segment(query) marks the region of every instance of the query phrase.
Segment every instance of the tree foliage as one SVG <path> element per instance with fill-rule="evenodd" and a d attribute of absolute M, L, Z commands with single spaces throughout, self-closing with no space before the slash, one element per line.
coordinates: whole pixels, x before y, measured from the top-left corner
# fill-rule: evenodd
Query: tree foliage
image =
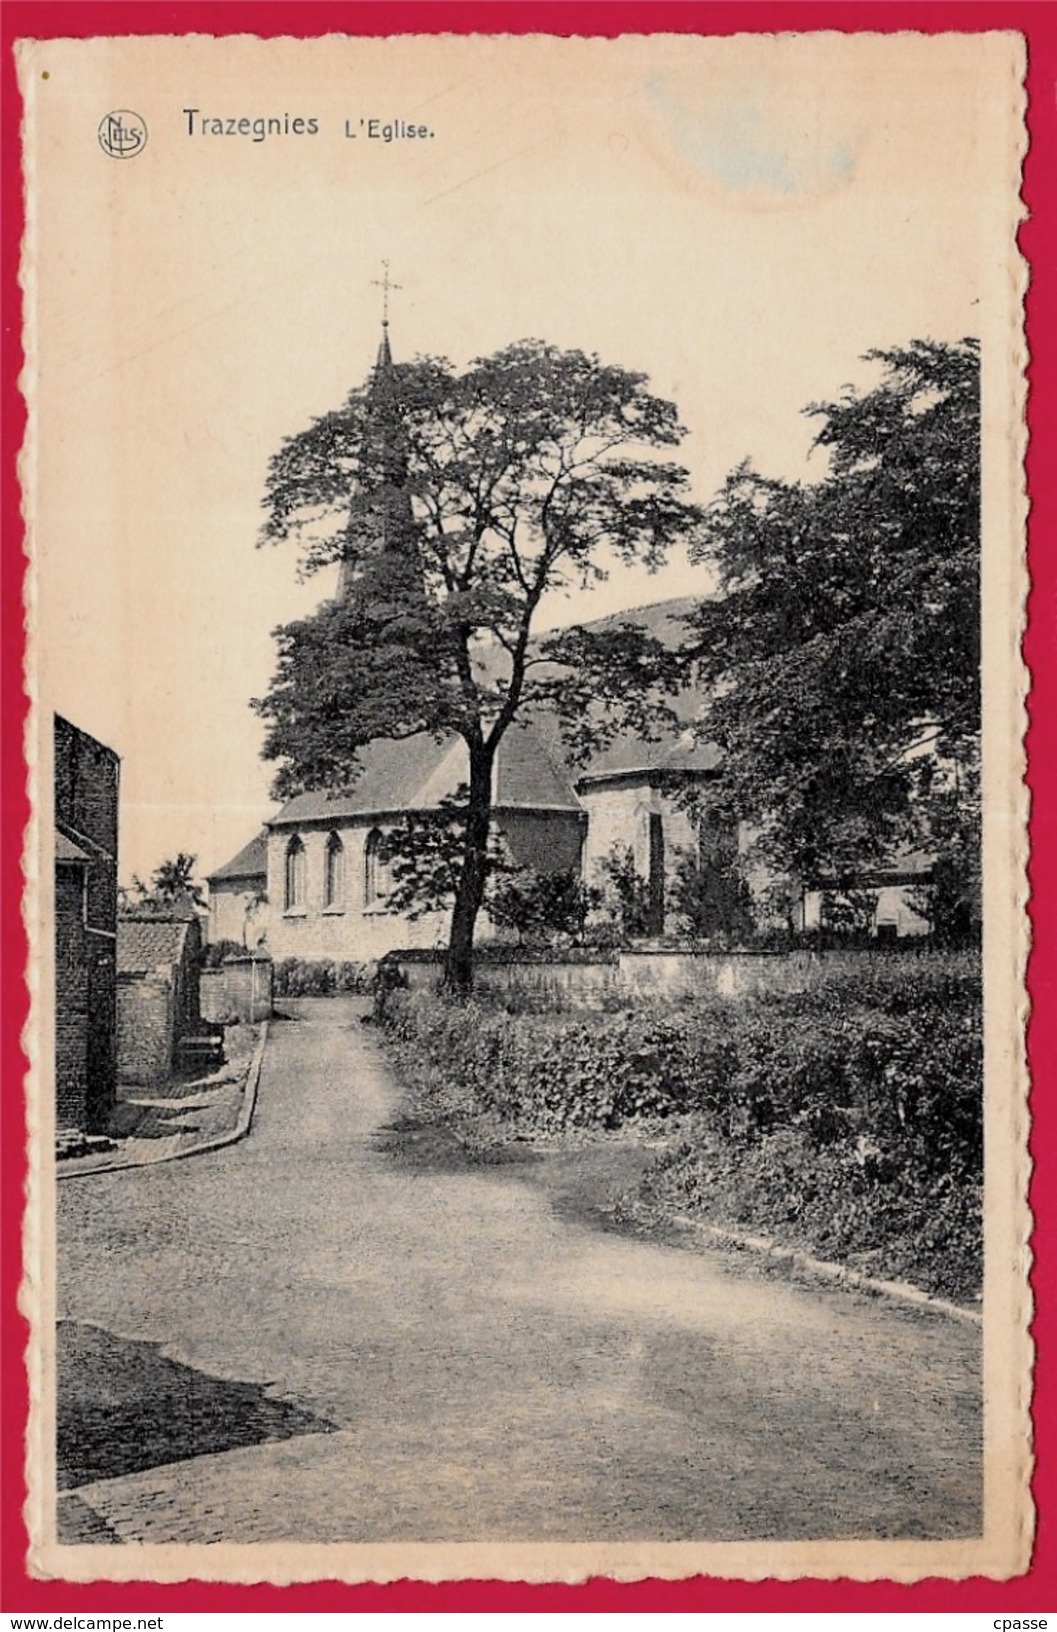
<path fill-rule="evenodd" d="M 936 856 L 929 879 L 911 891 L 910 906 L 929 922 L 933 938 L 942 944 L 957 944 L 974 936 L 978 929 L 981 888 L 981 772 L 979 743 L 969 741 L 956 760 L 950 762 L 922 761 L 916 768 L 915 809 L 922 842 L 931 844 Z"/>
<path fill-rule="evenodd" d="M 494 923 L 517 933 L 519 945 L 548 946 L 567 940 L 583 943 L 588 917 L 601 905 L 601 892 L 584 884 L 575 870 L 544 872 L 529 868 L 515 868 L 497 880 L 489 892 L 488 911 Z"/>
<path fill-rule="evenodd" d="M 598 877 L 604 903 L 612 910 L 618 935 L 625 941 L 642 938 L 656 932 L 658 927 L 654 921 L 654 909 L 649 880 L 639 872 L 632 847 L 617 844 L 599 860 Z"/>
<path fill-rule="evenodd" d="M 387 883 L 379 906 L 385 911 L 414 920 L 433 914 L 451 912 L 457 895 L 466 844 L 468 787 L 464 784 L 440 801 L 436 809 L 407 812 L 385 832 L 383 840 Z M 497 881 L 514 870 L 500 833 L 493 824 L 488 832 L 486 897 Z"/>
<path fill-rule="evenodd" d="M 164 861 L 154 870 L 149 886 L 137 875 L 133 875 L 131 885 L 122 892 L 122 906 L 136 910 L 155 911 L 161 916 L 180 910 L 186 913 L 205 906 L 204 890 L 194 877 L 197 857 L 180 851 L 175 857 Z"/>
<path fill-rule="evenodd" d="M 686 498 L 687 472 L 665 455 L 683 438 L 675 408 L 648 391 L 645 376 L 602 364 L 596 357 L 525 340 L 458 372 L 439 358 L 394 367 L 385 355 L 370 381 L 341 407 L 285 442 L 270 464 L 263 540 L 298 542 L 304 572 L 340 561 L 343 592 L 310 617 L 278 629 L 279 661 L 273 685 L 256 707 L 268 723 L 264 755 L 280 762 L 276 793 L 347 785 L 355 778 L 357 750 L 374 739 L 457 732 L 468 746 L 468 789 L 448 966 L 449 985 L 462 992 L 470 986 L 473 929 L 487 878 L 493 766 L 500 742 L 515 717 L 564 693 L 574 665 L 595 661 L 593 682 L 608 689 L 609 710 L 583 726 L 603 741 L 622 707 L 643 710 L 642 687 L 626 695 L 621 684 L 629 664 L 655 693 L 663 682 L 661 648 L 626 637 L 571 631 L 538 644 L 534 637 L 543 596 L 585 588 L 605 577 L 612 563 L 660 565 L 670 545 L 693 534 L 701 514 Z"/>
<path fill-rule="evenodd" d="M 753 922 L 749 891 L 740 871 L 736 844 L 702 843 L 695 849 L 687 849 L 677 856 L 669 893 L 669 906 L 680 925 L 691 938 L 741 942 L 752 936 Z M 702 841 L 715 840 L 715 832 L 706 828 L 702 835 Z"/>
<path fill-rule="evenodd" d="M 926 341 L 868 355 L 882 370 L 878 385 L 805 410 L 821 422 L 815 445 L 829 452 L 829 472 L 814 484 L 769 479 L 746 464 L 734 471 L 709 509 L 700 551 L 719 571 L 720 593 L 697 609 L 687 654 L 710 697 L 707 729 L 724 752 L 722 789 L 730 813 L 750 825 L 756 858 L 808 881 L 827 878 L 840 883 L 908 846 L 939 840 L 933 817 L 946 797 L 948 823 L 961 821 L 962 849 L 971 850 L 977 809 L 964 776 L 959 804 L 941 788 L 973 760 L 979 740 L 979 364 L 977 343 L 969 338 L 953 346 Z"/>

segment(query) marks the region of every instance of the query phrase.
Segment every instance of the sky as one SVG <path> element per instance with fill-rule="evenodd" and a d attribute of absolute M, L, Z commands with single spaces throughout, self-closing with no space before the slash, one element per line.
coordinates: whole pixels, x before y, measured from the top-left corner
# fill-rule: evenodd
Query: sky
<path fill-rule="evenodd" d="M 875 377 L 859 359 L 870 348 L 985 333 L 1008 308 L 1010 240 L 1017 153 L 1018 80 L 1013 36 L 798 36 L 718 39 L 627 38 L 616 42 L 508 38 L 279 41 L 191 38 L 39 42 L 22 50 L 30 227 L 24 257 L 31 436 L 22 464 L 32 561 L 28 592 L 29 662 L 42 779 L 47 777 L 50 711 L 58 710 L 122 755 L 121 876 L 144 875 L 179 849 L 195 854 L 203 876 L 242 847 L 272 807 L 251 698 L 266 691 L 274 665 L 273 627 L 309 611 L 333 586 L 326 574 L 300 583 L 293 547 L 257 547 L 268 456 L 366 377 L 379 343 L 382 263 L 391 266 L 391 340 L 397 359 L 440 353 L 458 365 L 529 336 L 647 373 L 654 391 L 676 402 L 689 433 L 680 454 L 703 501 L 744 457 L 768 474 L 807 477 L 821 468 L 803 406 Z M 619 569 L 590 597 L 547 605 L 551 624 L 710 589 L 709 570 L 677 558 L 655 576 Z M 101 118 L 112 108 L 138 113 L 149 135 L 137 157 L 112 159 L 96 139 Z M 254 138 L 237 121 L 314 119 L 319 130 Z M 368 134 L 369 120 L 427 131 L 386 141 Z"/>

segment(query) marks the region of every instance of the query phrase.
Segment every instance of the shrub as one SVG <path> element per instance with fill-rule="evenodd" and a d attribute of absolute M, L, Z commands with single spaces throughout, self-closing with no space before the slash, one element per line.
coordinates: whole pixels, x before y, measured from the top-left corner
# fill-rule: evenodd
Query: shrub
<path fill-rule="evenodd" d="M 599 864 L 599 875 L 603 900 L 612 907 L 613 926 L 624 941 L 649 935 L 657 928 L 649 881 L 643 878 L 638 871 L 633 850 L 629 847 L 615 847 Z"/>
<path fill-rule="evenodd" d="M 737 834 L 728 829 L 704 830 L 697 850 L 684 850 L 677 855 L 674 873 L 668 892 L 668 905 L 691 939 L 744 944 L 752 939 L 754 926 L 750 892 L 738 869 Z"/>
<path fill-rule="evenodd" d="M 467 1082 L 483 1109 L 503 1115 L 530 1130 L 552 1133 L 567 1127 L 614 1127 L 642 1115 L 665 1117 L 689 1103 L 698 1089 L 709 1050 L 703 1037 L 689 1037 L 677 1014 L 660 1019 L 630 1012 L 569 1016 L 551 1013 L 526 1019 L 475 1004 L 460 1008 L 423 993 L 397 997 L 388 1020 L 389 1032 L 436 1075 Z"/>
<path fill-rule="evenodd" d="M 550 946 L 565 940 L 582 941 L 589 914 L 601 905 L 601 892 L 584 885 L 575 871 L 539 872 L 529 868 L 511 869 L 494 882 L 488 898 L 488 913 L 494 923 L 517 934 L 519 945 Z"/>
<path fill-rule="evenodd" d="M 335 964 L 334 969 L 335 991 L 345 993 L 361 994 L 369 991 L 374 970 L 373 964 L 363 962 L 343 961 Z"/>
<path fill-rule="evenodd" d="M 952 1296 L 971 1296 L 980 1279 L 982 1140 L 982 1020 L 978 974 L 974 964 L 891 959 L 839 965 L 808 992 L 735 1001 L 716 997 L 662 1010 L 518 1016 L 475 1003 L 461 1007 L 423 993 L 396 995 L 386 1024 L 409 1077 L 450 1110 L 502 1119 L 510 1131 L 551 1136 L 576 1128 L 616 1129 L 627 1123 L 675 1118 L 688 1135 L 657 1175 L 653 1191 L 674 1205 L 759 1229 L 781 1231 L 826 1256 L 852 1256 L 872 1273 L 910 1276 Z"/>
<path fill-rule="evenodd" d="M 369 964 L 328 960 L 310 960 L 290 957 L 275 963 L 273 974 L 273 989 L 276 996 L 283 997 L 312 996 L 330 996 L 336 993 L 363 993 L 369 990 L 371 968 Z"/>
<path fill-rule="evenodd" d="M 447 1070 L 470 1075 L 486 1105 L 530 1122 L 612 1126 L 642 1113 L 664 1116 L 689 1108 L 706 1112 L 720 1134 L 742 1145 L 781 1125 L 801 1129 L 820 1147 L 843 1135 L 919 1146 L 919 1161 L 931 1168 L 979 1168 L 982 1145 L 981 1095 L 982 1063 L 981 1012 L 973 983 L 887 983 L 882 994 L 867 989 L 865 1002 L 851 1000 L 854 983 L 844 975 L 807 993 L 740 1001 L 713 998 L 650 1013 L 637 1010 L 606 1015 L 551 1012 L 525 1020 L 475 1004 L 469 1010 L 420 994 L 395 1004 L 393 1026 Z"/>
<path fill-rule="evenodd" d="M 679 1145 L 659 1161 L 643 1183 L 642 1198 L 648 1209 L 689 1213 L 711 1221 L 775 1235 L 825 1259 L 842 1260 L 870 1275 L 911 1280 L 942 1296 L 971 1299 L 979 1292 L 982 1272 L 982 1189 L 977 1176 L 925 1171 L 912 1160 L 879 1159 L 870 1140 L 839 1140 L 821 1149 L 805 1131 L 782 1127 L 747 1146 L 736 1146 L 699 1127 L 691 1127 Z"/>

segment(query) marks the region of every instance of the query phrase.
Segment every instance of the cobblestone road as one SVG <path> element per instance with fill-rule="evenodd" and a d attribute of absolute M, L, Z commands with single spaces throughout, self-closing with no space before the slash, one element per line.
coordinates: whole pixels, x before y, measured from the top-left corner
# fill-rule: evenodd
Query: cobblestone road
<path fill-rule="evenodd" d="M 103 1541 L 682 1539 L 969 1536 L 979 1531 L 978 1334 L 969 1327 L 881 1302 L 748 1278 L 726 1259 L 606 1234 L 557 1215 L 540 1190 L 501 1170 L 447 1171 L 402 1163 L 376 1134 L 398 1114 L 398 1092 L 353 1002 L 304 1003 L 299 1017 L 272 1026 L 253 1131 L 247 1142 L 181 1163 L 64 1182 L 60 1189 L 60 1318 L 69 1340 L 59 1393 L 68 1416 L 64 1507 L 76 1536 Z"/>

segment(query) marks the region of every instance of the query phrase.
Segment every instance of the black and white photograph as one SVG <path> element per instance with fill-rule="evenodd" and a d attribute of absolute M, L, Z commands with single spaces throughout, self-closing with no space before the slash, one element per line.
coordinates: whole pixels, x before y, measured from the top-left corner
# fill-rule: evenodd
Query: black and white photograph
<path fill-rule="evenodd" d="M 1024 562 L 1023 43 L 1016 33 L 683 36 L 23 40 L 27 441 L 23 453 L 34 820 L 26 859 L 32 967 L 30 1205 L 23 1298 L 34 1328 L 29 1468 L 33 1571 L 67 1581 L 509 1580 L 1011 1577 L 1032 1547 L 1025 1024 Z"/>

